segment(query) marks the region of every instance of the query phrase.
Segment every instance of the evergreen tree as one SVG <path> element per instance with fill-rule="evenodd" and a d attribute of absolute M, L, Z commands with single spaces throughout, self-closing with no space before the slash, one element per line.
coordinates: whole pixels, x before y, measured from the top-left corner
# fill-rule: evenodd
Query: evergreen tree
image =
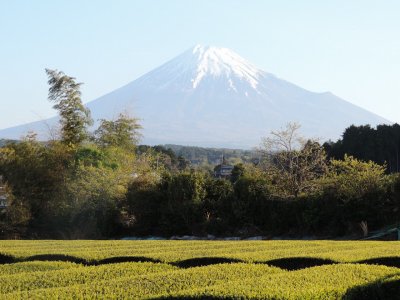
<path fill-rule="evenodd" d="M 360 160 L 368 161 L 370 160 L 378 164 L 382 165 L 386 164 L 387 172 L 391 173 L 400 172 L 400 124 L 394 124 L 392 125 L 379 125 L 375 128 L 371 128 L 369 125 L 357 126 L 352 125 L 345 130 L 341 139 L 335 142 L 328 142 L 324 144 L 324 147 L 327 152 L 329 158 L 339 159 L 343 159 L 346 154 L 354 157 Z"/>

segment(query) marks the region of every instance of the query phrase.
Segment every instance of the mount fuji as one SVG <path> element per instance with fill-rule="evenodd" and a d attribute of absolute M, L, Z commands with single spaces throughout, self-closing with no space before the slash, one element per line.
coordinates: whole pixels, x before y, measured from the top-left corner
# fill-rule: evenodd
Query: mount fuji
<path fill-rule="evenodd" d="M 315 137 L 323 140 L 339 138 L 345 128 L 353 124 L 358 125 L 369 124 L 373 126 L 390 122 L 383 118 L 342 99 L 329 92 L 323 93 L 311 92 L 259 69 L 229 49 L 198 45 L 126 85 L 86 104 L 91 111 L 94 120 L 116 118 L 122 111 L 141 119 L 145 144 L 175 144 L 199 146 L 247 148 L 259 145 L 262 137 L 292 121 L 300 123 L 302 134 L 307 137 Z M 49 127 L 57 126 L 58 118 L 54 118 L 0 130 L 0 138 L 19 138 L 29 131 L 36 131 L 41 139 L 48 138 Z"/>

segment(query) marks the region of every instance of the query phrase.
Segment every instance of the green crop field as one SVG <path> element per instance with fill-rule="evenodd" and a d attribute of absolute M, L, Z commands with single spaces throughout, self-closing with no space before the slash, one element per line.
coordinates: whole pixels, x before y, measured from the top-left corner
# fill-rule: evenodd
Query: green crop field
<path fill-rule="evenodd" d="M 400 299 L 400 242 L 313 241 L 0 241 L 0 299 L 187 299 L 386 299 Z"/>

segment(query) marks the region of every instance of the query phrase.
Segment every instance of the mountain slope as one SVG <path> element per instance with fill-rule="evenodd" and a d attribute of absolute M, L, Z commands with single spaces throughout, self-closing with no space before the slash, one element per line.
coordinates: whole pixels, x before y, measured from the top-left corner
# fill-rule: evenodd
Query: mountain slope
<path fill-rule="evenodd" d="M 229 49 L 223 48 L 196 46 L 161 66 L 126 85 L 87 104 L 95 120 L 103 118 L 114 118 L 121 112 L 127 112 L 142 119 L 144 142 L 151 144 L 163 144 L 168 143 L 207 146 L 248 148 L 259 144 L 261 137 L 291 121 L 296 121 L 302 124 L 302 134 L 311 137 L 318 137 L 324 140 L 338 138 L 345 128 L 352 124 L 369 124 L 374 125 L 390 122 L 378 116 L 329 93 L 313 93 L 276 77 L 257 68 Z M 38 131 L 42 135 L 47 129 L 41 121 L 0 131 L 0 137 L 16 138 L 29 128 Z M 58 122 L 55 118 L 47 121 L 50 127 Z"/>

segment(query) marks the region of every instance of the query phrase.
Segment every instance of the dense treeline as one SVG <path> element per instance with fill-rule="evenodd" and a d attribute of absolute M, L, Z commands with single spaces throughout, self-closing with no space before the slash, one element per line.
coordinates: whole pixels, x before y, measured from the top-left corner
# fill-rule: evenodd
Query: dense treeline
<path fill-rule="evenodd" d="M 137 218 L 134 227 L 136 233 L 151 234 L 208 234 L 223 235 L 238 234 L 297 235 L 310 234 L 332 236 L 367 233 L 368 228 L 375 229 L 398 222 L 400 199 L 400 177 L 396 175 L 386 175 L 384 166 L 369 162 L 360 161 L 348 155 L 341 160 L 328 160 L 323 148 L 316 142 L 302 140 L 297 134 L 298 125 L 292 124 L 284 130 L 273 133 L 272 138 L 265 139 L 263 158 L 259 164 L 242 164 L 236 165 L 230 181 L 222 179 L 214 179 L 209 174 L 196 171 L 187 171 L 162 177 L 157 184 L 149 185 L 143 190 L 143 185 L 131 185 L 128 199 L 130 209 Z"/>
<path fill-rule="evenodd" d="M 342 138 L 335 142 L 328 142 L 324 144 L 328 156 L 337 159 L 343 159 L 345 154 L 350 155 L 362 160 L 368 161 L 370 160 L 382 165 L 385 164 L 389 173 L 400 172 L 400 124 L 394 124 L 392 125 L 378 125 L 375 129 L 369 125 L 361 126 L 351 126 L 344 131 Z"/>
<path fill-rule="evenodd" d="M 184 146 L 168 144 L 164 147 L 170 149 L 177 155 L 183 157 L 189 160 L 192 164 L 197 166 L 199 165 L 203 167 L 210 166 L 214 166 L 220 163 L 223 156 L 224 160 L 231 164 L 236 164 L 242 162 L 254 162 L 258 157 L 257 151 L 251 150 L 232 149 L 220 148 L 209 148 L 189 146 Z"/>
<path fill-rule="evenodd" d="M 134 235 L 228 235 L 306 235 L 335 236 L 366 233 L 370 230 L 397 223 L 400 211 L 400 177 L 396 174 L 387 174 L 384 166 L 351 152 L 361 159 L 345 154 L 338 159 L 332 153 L 343 142 L 322 146 L 317 142 L 299 137 L 299 125 L 292 124 L 264 139 L 258 153 L 259 160 L 236 163 L 230 179 L 216 179 L 208 166 L 194 166 L 188 160 L 171 149 L 159 146 L 138 146 L 141 128 L 137 119 L 122 114 L 115 120 L 99 120 L 99 127 L 91 134 L 88 129 L 92 122 L 89 111 L 83 106 L 80 97 L 80 84 L 62 72 L 47 70 L 49 78 L 49 98 L 59 112 L 61 129 L 58 138 L 45 143 L 37 141 L 33 132 L 20 141 L 5 143 L 0 149 L 0 170 L 2 190 L 7 194 L 7 206 L 0 209 L 0 233 L 2 237 L 75 238 L 98 238 Z M 358 129 L 352 127 L 345 132 Z M 326 156 L 325 148 L 331 157 Z"/>

